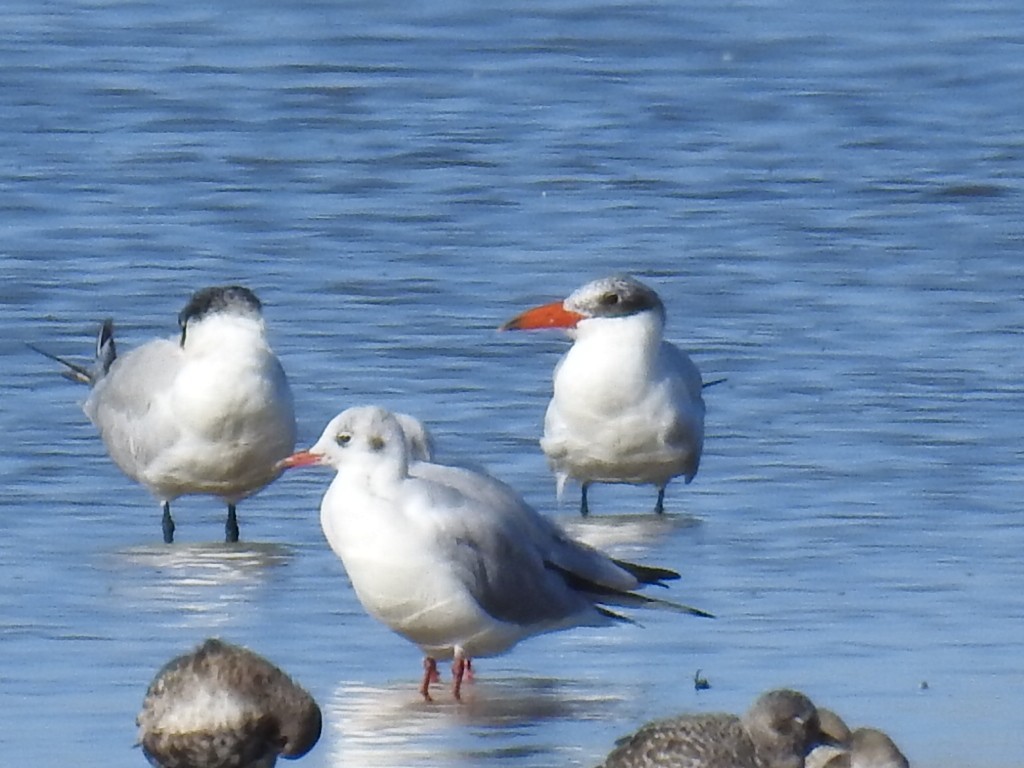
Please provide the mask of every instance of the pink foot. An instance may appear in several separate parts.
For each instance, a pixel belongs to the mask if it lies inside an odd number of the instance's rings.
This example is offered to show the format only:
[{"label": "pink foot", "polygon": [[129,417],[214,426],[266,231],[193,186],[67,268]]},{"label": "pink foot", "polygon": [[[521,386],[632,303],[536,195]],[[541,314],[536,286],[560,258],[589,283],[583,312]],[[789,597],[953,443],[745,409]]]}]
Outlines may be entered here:
[{"label": "pink foot", "polygon": [[453,693],[454,697],[457,701],[461,701],[461,686],[464,679],[472,681],[473,677],[470,659],[458,656],[454,660],[452,668],[453,678]]},{"label": "pink foot", "polygon": [[424,672],[420,692],[424,699],[429,702],[433,701],[429,691],[429,687],[430,683],[440,681],[440,676],[437,667],[436,660],[431,657],[425,657],[423,662]]}]

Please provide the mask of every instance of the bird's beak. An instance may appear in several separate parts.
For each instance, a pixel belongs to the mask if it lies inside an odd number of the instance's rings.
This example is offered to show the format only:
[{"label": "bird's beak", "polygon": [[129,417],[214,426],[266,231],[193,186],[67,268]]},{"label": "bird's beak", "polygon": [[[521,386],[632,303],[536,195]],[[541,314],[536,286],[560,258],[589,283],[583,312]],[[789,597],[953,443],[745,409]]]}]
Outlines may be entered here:
[{"label": "bird's beak", "polygon": [[281,470],[298,467],[308,466],[320,463],[322,456],[306,450],[304,451],[299,451],[279,461],[276,466]]},{"label": "bird's beak", "polygon": [[498,330],[524,330],[550,328],[575,328],[578,322],[584,319],[584,315],[564,309],[563,302],[559,301],[529,309],[501,326]]}]

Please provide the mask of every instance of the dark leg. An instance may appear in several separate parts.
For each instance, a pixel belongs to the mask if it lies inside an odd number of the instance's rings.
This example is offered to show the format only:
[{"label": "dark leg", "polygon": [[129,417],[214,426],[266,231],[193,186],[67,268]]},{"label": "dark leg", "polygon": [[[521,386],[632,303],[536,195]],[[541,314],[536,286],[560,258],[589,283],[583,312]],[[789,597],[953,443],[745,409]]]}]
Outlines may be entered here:
[{"label": "dark leg", "polygon": [[163,504],[162,526],[164,543],[168,544],[173,543],[173,537],[175,526],[171,515],[169,502],[165,501]]},{"label": "dark leg", "polygon": [[589,512],[587,493],[589,484],[585,482],[582,485],[581,498],[580,513],[582,517],[588,516]]},{"label": "dark leg", "polygon": [[234,504],[229,504],[228,509],[227,518],[225,526],[225,539],[226,543],[234,543],[238,542],[239,536],[239,530],[236,515],[236,509]]},{"label": "dark leg", "polygon": [[420,692],[424,699],[429,702],[433,701],[429,691],[429,684],[439,680],[439,675],[437,668],[436,660],[431,657],[425,657],[423,662],[424,672]]},{"label": "dark leg", "polygon": [[656,504],[654,510],[656,514],[664,514],[664,504],[665,486],[660,486],[658,490],[658,494]]}]

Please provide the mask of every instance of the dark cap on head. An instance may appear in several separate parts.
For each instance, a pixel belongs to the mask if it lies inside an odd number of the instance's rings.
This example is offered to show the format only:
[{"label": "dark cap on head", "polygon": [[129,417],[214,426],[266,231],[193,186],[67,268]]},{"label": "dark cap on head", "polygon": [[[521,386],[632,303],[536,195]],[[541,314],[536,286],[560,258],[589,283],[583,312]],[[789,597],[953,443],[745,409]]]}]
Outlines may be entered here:
[{"label": "dark cap on head", "polygon": [[262,306],[256,295],[249,289],[241,286],[217,286],[202,288],[194,293],[178,316],[178,323],[182,333],[180,343],[184,344],[187,326],[190,321],[197,320],[213,314],[229,311],[239,314],[249,314],[257,317],[261,314]]}]

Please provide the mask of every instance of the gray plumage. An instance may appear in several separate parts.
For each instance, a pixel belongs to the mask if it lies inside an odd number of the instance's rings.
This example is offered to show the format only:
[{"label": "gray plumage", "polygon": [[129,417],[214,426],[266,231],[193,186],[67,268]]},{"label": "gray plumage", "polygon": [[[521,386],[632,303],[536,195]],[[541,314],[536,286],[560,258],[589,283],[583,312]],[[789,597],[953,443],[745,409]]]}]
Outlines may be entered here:
[{"label": "gray plumage", "polygon": [[743,717],[723,713],[685,715],[649,723],[634,734],[621,739],[603,763],[601,768],[803,768],[805,756],[822,737],[817,712],[812,702],[800,692],[783,689],[762,694]]},{"label": "gray plumage", "polygon": [[96,361],[89,368],[37,350],[67,366],[64,376],[93,387],[82,408],[98,430],[112,461],[129,477],[146,487],[162,503],[164,540],[171,543],[175,527],[170,512],[171,501],[185,494],[210,494],[227,503],[226,541],[238,541],[235,503],[255,493],[279,475],[276,463],[294,449],[296,431],[291,392],[283,369],[267,342],[258,298],[249,290],[238,286],[218,286],[197,290],[179,315],[179,339],[155,339],[120,356],[116,352],[112,321],[105,321],[98,335]]},{"label": "gray plumage", "polygon": [[217,639],[208,639],[194,651],[173,659],[158,672],[148,689],[138,718],[139,742],[149,762],[157,768],[272,768],[279,756],[296,759],[307,753],[319,739],[322,722],[320,709],[313,698],[276,666],[252,651]]}]

